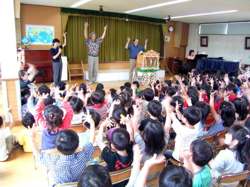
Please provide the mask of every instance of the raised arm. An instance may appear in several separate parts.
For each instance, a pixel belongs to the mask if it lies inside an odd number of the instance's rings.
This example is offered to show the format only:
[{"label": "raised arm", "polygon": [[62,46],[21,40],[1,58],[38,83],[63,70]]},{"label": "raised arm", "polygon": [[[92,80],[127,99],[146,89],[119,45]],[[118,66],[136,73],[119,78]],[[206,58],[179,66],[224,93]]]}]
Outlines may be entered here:
[{"label": "raised arm", "polygon": [[151,168],[155,165],[157,165],[165,162],[165,157],[162,155],[156,156],[158,155],[154,154],[153,157],[152,157],[145,162],[143,167],[138,177],[139,180],[136,181],[135,186],[138,187],[145,187],[146,185],[147,178]]},{"label": "raised arm", "polygon": [[83,123],[88,122],[90,125],[90,135],[89,142],[93,144],[94,144],[95,140],[95,124],[94,119],[93,121],[91,114],[90,116],[89,110],[87,110],[87,114],[82,117],[84,118]]},{"label": "raised arm", "polygon": [[147,49],[148,39],[145,39],[144,49],[146,52]]},{"label": "raised arm", "polygon": [[127,41],[125,47],[125,49],[128,49],[128,45],[129,45],[131,39],[130,38],[129,36],[127,39]]},{"label": "raised arm", "polygon": [[84,27],[84,37],[86,41],[88,38],[88,25],[89,27],[88,22],[85,22]]},{"label": "raised arm", "polygon": [[214,107],[214,102],[215,92],[212,92],[210,95],[210,100],[209,105],[210,103],[211,112],[216,122],[218,122],[220,119],[220,117],[217,113]]},{"label": "raised arm", "polygon": [[101,37],[101,39],[104,39],[106,35],[107,27],[107,25],[105,25],[103,33]]},{"label": "raised arm", "polygon": [[67,43],[66,36],[67,32],[66,32],[63,34],[64,42],[62,46],[64,48],[65,47]]}]

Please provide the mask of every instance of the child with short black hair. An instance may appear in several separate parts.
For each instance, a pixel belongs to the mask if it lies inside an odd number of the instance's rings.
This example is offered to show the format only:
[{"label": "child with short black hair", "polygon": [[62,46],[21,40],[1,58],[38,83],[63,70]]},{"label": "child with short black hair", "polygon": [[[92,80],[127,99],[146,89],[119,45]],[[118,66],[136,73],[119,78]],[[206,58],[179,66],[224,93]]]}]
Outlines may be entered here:
[{"label": "child with short black hair", "polygon": [[119,170],[124,169],[130,166],[132,163],[133,158],[132,145],[130,141],[130,136],[126,129],[122,128],[116,128],[112,131],[111,138],[109,141],[110,143],[110,147],[109,147],[104,143],[103,142],[103,138],[104,128],[106,128],[108,122],[107,120],[101,124],[98,135],[98,145],[102,151],[101,156],[106,163],[109,170],[110,171],[115,171]]},{"label": "child with short black hair", "polygon": [[194,141],[193,141],[190,146],[190,150],[184,152],[184,167],[185,167],[190,170],[193,174],[193,187],[208,187],[212,186],[212,175],[209,167],[208,166],[209,161],[211,160],[213,156],[213,152],[212,147],[210,144],[203,140],[198,139]]},{"label": "child with short black hair", "polygon": [[105,119],[107,117],[108,109],[108,104],[106,100],[105,99],[105,93],[101,92],[104,90],[100,91],[96,91],[91,94],[90,99],[91,104],[88,107],[87,105],[87,109],[92,109],[96,111],[100,114],[101,118],[101,119]]},{"label": "child with short black hair", "polygon": [[83,101],[79,98],[75,96],[72,96],[69,101],[70,104],[72,108],[74,113],[71,123],[73,125],[78,125],[82,123],[82,118],[84,111],[83,112],[84,108],[84,104]]},{"label": "child with short black hair", "polygon": [[[182,153],[187,149],[189,149],[189,147],[192,141],[196,139],[200,133],[199,122],[200,124],[202,114],[201,113],[200,109],[194,106],[191,106],[185,109],[184,109],[183,113],[180,112],[178,102],[176,104],[176,109],[175,109],[176,114],[172,111],[174,110],[171,106],[170,104],[171,102],[171,98],[167,97],[165,101],[166,118],[166,122],[165,124],[166,128],[170,129],[172,127],[175,133],[176,133],[175,142],[175,147],[173,152],[169,151],[166,152],[165,155],[168,158],[173,158],[177,160],[182,160]],[[182,122],[184,125],[180,124]]]},{"label": "child with short black hair", "polygon": [[31,135],[32,134],[31,130],[33,126],[34,124],[35,126],[35,120],[33,115],[29,112],[28,111],[22,119],[23,128],[24,127],[18,135],[17,138],[18,143],[23,147],[24,152],[32,152]]},{"label": "child with short black hair", "polygon": [[111,176],[110,178],[109,172],[105,167],[101,165],[96,165],[96,164],[94,165],[90,165],[85,168],[80,180],[78,183],[77,187],[112,187]]}]

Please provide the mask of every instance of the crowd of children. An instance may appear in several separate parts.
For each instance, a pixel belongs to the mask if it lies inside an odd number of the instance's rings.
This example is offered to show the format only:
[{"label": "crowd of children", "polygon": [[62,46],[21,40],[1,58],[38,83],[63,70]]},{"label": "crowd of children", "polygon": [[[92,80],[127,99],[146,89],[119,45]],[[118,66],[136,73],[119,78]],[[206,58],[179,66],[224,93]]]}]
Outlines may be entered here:
[{"label": "crowd of children", "polygon": [[[38,161],[47,168],[50,185],[72,182],[77,182],[79,187],[108,187],[112,186],[109,172],[116,171],[131,167],[131,176],[129,180],[115,185],[117,186],[136,187],[145,187],[148,179],[153,177],[150,173],[151,168],[160,163],[166,163],[165,167],[158,176],[159,187],[209,187],[216,183],[217,179],[222,175],[230,173],[238,173],[248,169],[250,165],[250,118],[249,114],[250,88],[250,78],[243,73],[239,73],[237,77],[230,76],[226,74],[202,74],[192,71],[187,75],[175,76],[173,80],[157,81],[149,85],[142,86],[136,81],[132,83],[127,82],[118,89],[105,90],[104,85],[99,83],[94,90],[84,83],[70,87],[64,83],[49,87],[45,85],[29,88],[25,93],[22,103],[25,108],[23,115],[23,133],[16,139],[26,152],[33,152]],[[0,160],[6,160],[9,152],[7,141],[9,134],[5,130],[2,119],[0,119]],[[221,150],[217,153],[213,146],[203,138],[221,132],[225,132],[225,137],[219,140]],[[93,161],[93,153],[97,147],[100,151],[100,157],[105,166]],[[79,124],[85,127],[85,132],[77,133],[69,128]],[[170,164],[169,159],[178,162],[180,166]],[[37,139],[37,135],[41,136],[40,145]],[[233,183],[229,186],[237,186],[237,183]],[[50,151],[52,148],[56,153]]]}]

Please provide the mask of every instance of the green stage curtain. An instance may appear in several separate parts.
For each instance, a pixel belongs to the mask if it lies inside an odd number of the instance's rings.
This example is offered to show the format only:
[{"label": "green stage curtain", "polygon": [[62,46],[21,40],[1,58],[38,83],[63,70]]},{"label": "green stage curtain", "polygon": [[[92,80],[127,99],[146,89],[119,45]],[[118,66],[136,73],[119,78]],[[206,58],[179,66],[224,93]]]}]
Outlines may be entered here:
[{"label": "green stage curtain", "polygon": [[88,32],[96,32],[98,37],[102,36],[103,29],[106,24],[108,25],[108,29],[105,38],[101,46],[99,58],[99,62],[125,61],[129,59],[128,50],[125,49],[125,45],[128,37],[132,38],[138,38],[141,45],[143,45],[146,38],[148,39],[148,50],[152,49],[158,52],[160,52],[162,40],[162,28],[160,24],[151,23],[147,22],[133,21],[131,20],[127,21],[120,19],[107,17],[95,16],[90,16],[72,15],[68,17],[66,30],[67,32],[67,45],[65,49],[65,53],[68,58],[69,63],[79,63],[82,59],[84,63],[87,63],[87,50],[86,46],[84,42],[84,23],[87,22],[89,23],[89,28]]}]

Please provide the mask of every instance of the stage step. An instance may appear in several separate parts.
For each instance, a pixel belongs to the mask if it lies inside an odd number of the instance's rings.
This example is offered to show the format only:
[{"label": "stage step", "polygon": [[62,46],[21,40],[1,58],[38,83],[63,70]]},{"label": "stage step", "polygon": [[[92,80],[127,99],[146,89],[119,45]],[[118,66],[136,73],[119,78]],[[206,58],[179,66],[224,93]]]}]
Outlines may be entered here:
[{"label": "stage step", "polygon": [[[116,81],[124,81],[129,80],[129,69],[119,69],[109,70],[111,69],[107,70],[99,70],[97,80],[97,82],[101,82]],[[159,79],[164,80],[165,78],[165,70],[160,70],[157,73],[157,77],[158,75]],[[85,79],[88,80],[88,73],[89,72],[85,71]]]}]

